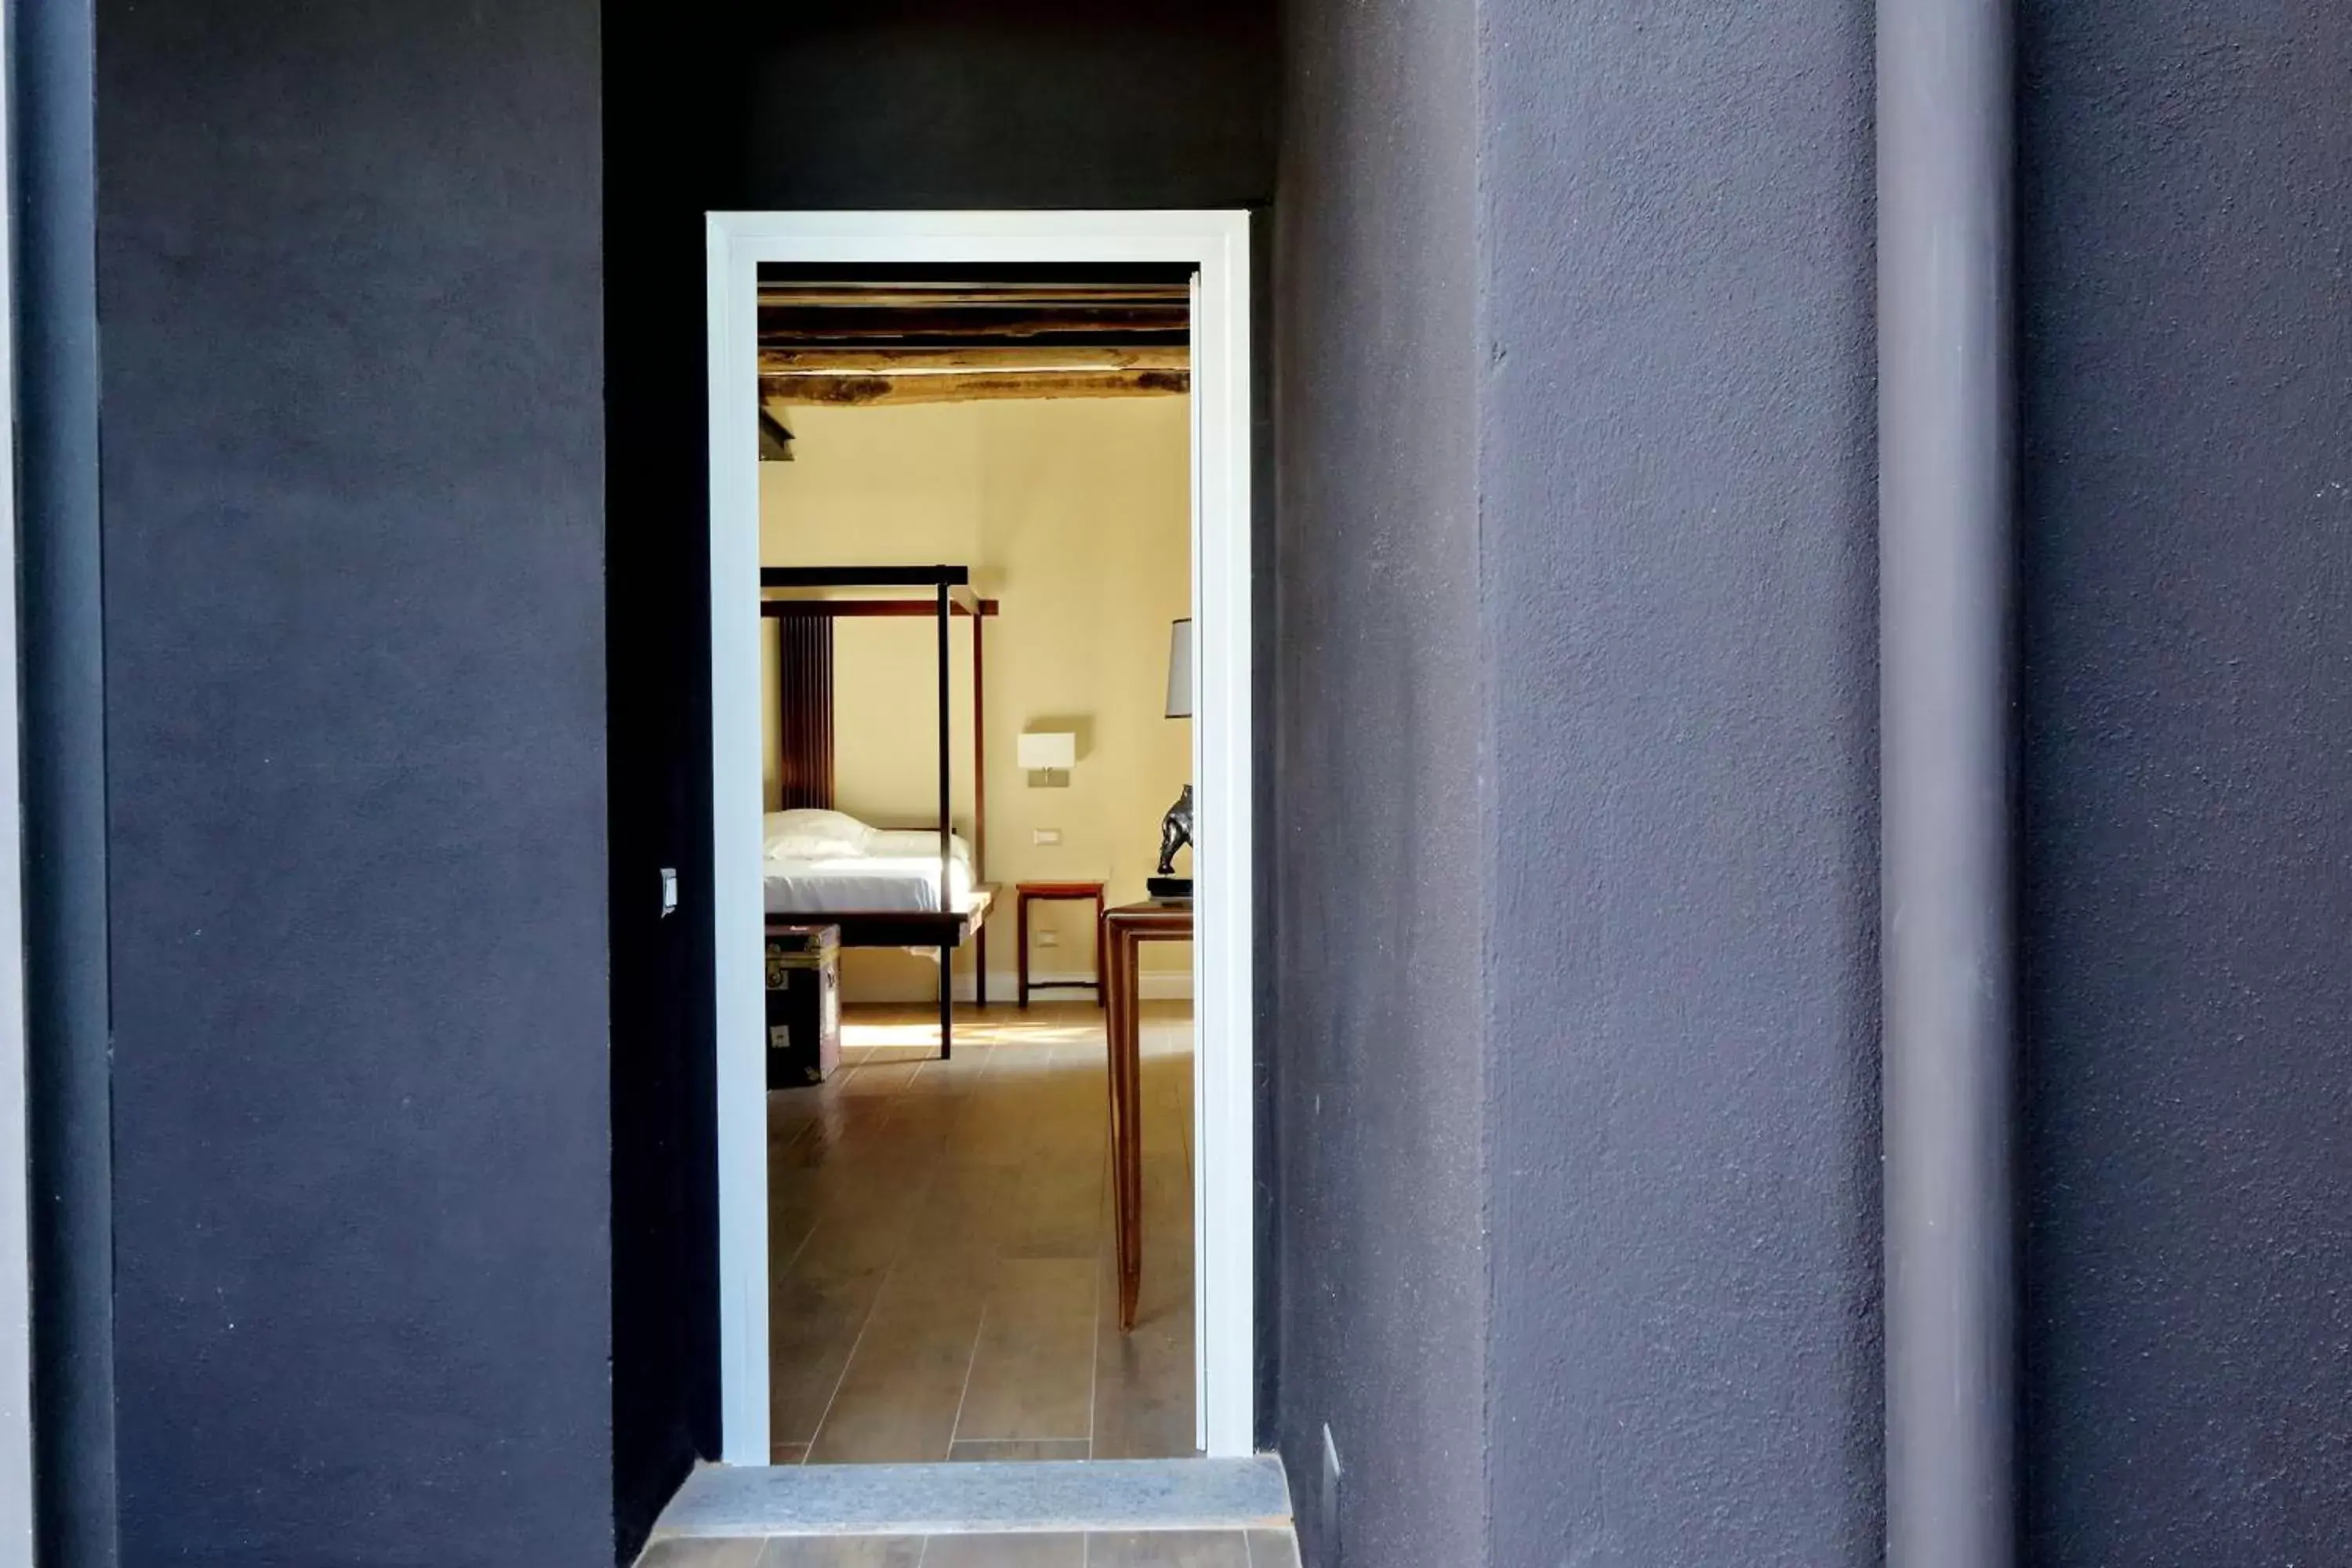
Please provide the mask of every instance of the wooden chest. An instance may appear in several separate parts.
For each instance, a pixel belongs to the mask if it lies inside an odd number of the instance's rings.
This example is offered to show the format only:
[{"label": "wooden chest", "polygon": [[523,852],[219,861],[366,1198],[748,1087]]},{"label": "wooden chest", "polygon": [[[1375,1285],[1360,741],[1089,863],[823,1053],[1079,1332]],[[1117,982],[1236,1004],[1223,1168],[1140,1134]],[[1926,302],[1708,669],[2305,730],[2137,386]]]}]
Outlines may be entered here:
[{"label": "wooden chest", "polygon": [[837,1068],[839,1057],[839,931],[832,925],[803,926],[770,923],[766,929],[766,1085],[771,1089],[803,1087],[823,1082]]}]

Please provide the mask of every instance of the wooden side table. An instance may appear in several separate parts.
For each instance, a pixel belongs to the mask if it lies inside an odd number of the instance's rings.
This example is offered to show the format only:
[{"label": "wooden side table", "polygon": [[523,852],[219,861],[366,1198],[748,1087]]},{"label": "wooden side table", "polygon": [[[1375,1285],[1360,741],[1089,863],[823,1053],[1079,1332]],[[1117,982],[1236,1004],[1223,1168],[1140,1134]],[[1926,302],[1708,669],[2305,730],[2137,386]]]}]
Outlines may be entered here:
[{"label": "wooden side table", "polygon": [[1194,928],[1191,900],[1149,900],[1111,909],[1102,918],[1102,931],[1108,959],[1105,999],[1108,1044],[1116,1254],[1118,1268],[1120,1328],[1124,1331],[1134,1327],[1141,1275],[1142,1165],[1139,1047],[1139,951],[1145,941],[1191,941]]},{"label": "wooden side table", "polygon": [[[1017,1006],[1026,1009],[1032,989],[1067,988],[1092,988],[1098,1004],[1105,1000],[1104,970],[1105,956],[1102,926],[1105,905],[1105,883],[1098,881],[1034,881],[1016,884],[1016,901],[1018,933]],[[1062,981],[1034,984],[1030,977],[1030,907],[1032,900],[1092,900],[1095,911],[1096,949],[1095,955],[1096,975],[1095,981]]]}]

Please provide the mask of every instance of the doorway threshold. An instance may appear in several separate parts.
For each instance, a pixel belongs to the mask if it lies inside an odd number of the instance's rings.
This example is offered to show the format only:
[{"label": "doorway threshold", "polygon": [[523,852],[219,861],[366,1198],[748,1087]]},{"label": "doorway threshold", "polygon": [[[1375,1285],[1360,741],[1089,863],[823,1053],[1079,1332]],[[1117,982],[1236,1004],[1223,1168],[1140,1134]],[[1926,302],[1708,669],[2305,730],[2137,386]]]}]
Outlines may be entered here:
[{"label": "doorway threshold", "polygon": [[1279,1459],[1261,1455],[1229,1458],[755,1467],[703,1466],[690,1476],[655,1526],[653,1541],[856,1535],[929,1536],[974,1534],[1280,1531],[1287,1535],[1292,1509]]}]

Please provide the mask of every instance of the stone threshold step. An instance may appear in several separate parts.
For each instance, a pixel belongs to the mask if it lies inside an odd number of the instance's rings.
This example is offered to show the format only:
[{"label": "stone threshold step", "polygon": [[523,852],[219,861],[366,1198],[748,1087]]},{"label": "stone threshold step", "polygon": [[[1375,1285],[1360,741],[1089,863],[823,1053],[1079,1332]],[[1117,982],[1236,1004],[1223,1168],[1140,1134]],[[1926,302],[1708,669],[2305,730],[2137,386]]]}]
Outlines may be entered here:
[{"label": "stone threshold step", "polygon": [[1265,1454],[1252,1458],[770,1467],[702,1466],[692,1474],[656,1523],[653,1540],[833,1535],[895,1535],[1285,1529],[1292,1519],[1286,1483],[1278,1459]]}]

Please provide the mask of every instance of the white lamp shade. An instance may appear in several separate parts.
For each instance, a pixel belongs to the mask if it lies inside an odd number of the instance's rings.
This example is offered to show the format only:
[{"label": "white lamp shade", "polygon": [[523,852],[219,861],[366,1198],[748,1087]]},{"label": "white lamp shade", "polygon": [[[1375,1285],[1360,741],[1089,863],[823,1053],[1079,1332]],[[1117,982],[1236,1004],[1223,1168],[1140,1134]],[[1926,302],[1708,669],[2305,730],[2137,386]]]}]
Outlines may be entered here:
[{"label": "white lamp shade", "polygon": [[1076,734],[1071,731],[1037,731],[1022,733],[1017,738],[1018,763],[1025,771],[1068,770],[1074,766]]},{"label": "white lamp shade", "polygon": [[1171,627],[1166,710],[1168,718],[1187,718],[1192,716],[1193,622],[1187,618],[1173,622]]}]

